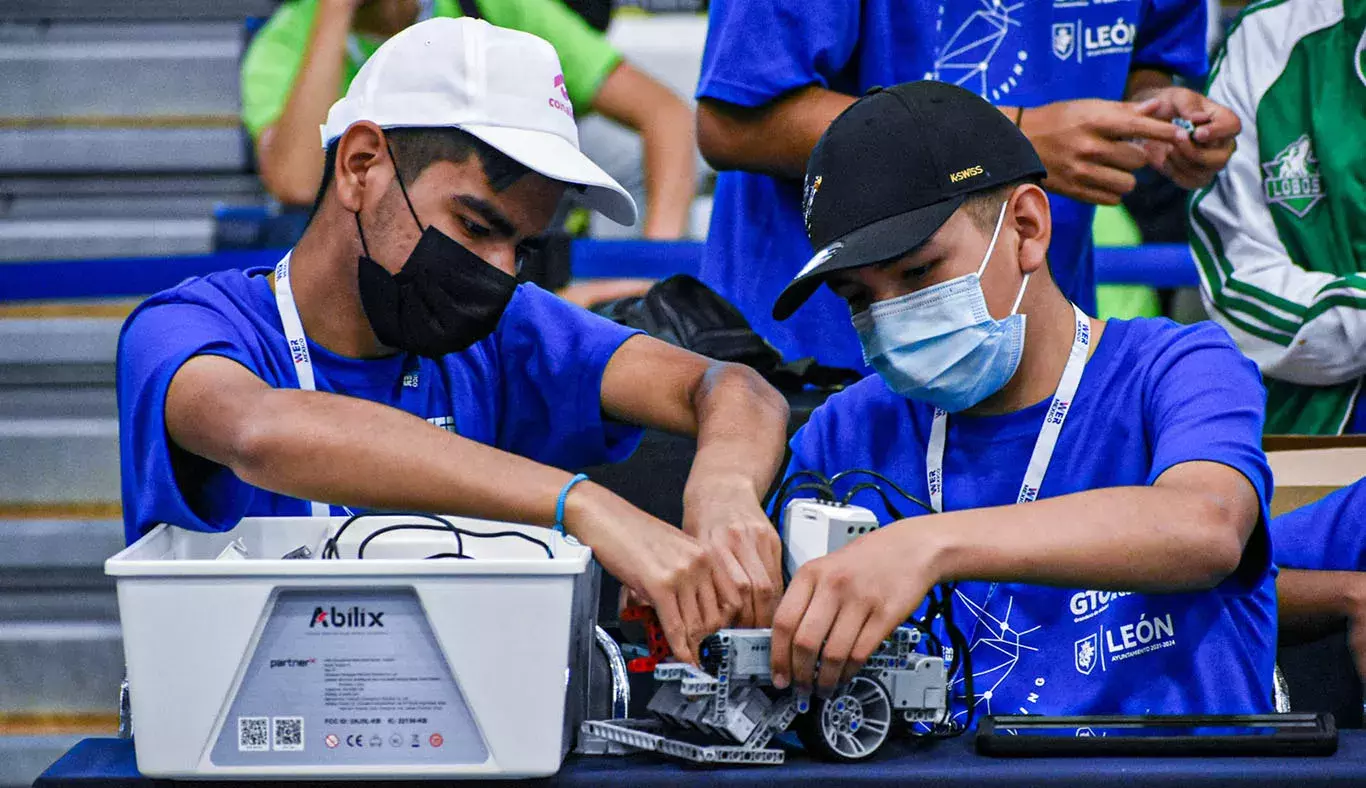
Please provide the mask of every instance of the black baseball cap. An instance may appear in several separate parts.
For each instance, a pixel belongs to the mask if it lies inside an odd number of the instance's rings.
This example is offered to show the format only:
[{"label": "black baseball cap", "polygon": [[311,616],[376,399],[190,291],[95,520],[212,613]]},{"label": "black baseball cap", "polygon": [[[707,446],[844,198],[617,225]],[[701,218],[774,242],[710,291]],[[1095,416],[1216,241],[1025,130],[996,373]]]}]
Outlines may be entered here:
[{"label": "black baseball cap", "polygon": [[802,207],[809,238],[817,252],[779,296],[772,311],[775,320],[785,320],[814,293],[832,272],[865,266],[899,257],[926,242],[963,203],[968,195],[1019,180],[1045,176],[1045,168],[1031,143],[1009,118],[975,93],[949,83],[918,81],[870,91],[842,112],[823,133],[808,161]]}]

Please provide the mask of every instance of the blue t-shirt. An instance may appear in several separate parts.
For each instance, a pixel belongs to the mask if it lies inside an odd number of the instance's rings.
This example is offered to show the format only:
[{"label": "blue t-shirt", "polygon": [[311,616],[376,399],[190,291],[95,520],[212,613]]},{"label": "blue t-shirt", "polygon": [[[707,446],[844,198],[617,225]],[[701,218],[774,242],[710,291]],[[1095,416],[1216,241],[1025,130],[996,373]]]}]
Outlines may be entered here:
[{"label": "blue t-shirt", "polygon": [[[396,407],[461,436],[543,463],[569,469],[622,460],[635,450],[641,430],[603,419],[600,384],[607,362],[624,341],[636,333],[526,283],[518,288],[493,334],[467,350],[435,360],[408,354],[368,360],[341,357],[309,341],[317,390],[351,396]],[[226,271],[191,280],[147,299],[128,319],[120,336],[117,371],[122,489],[126,537],[129,543],[162,521],[200,531],[229,531],[244,516],[307,516],[308,502],[249,486],[225,468],[179,450],[167,438],[164,413],[170,379],[187,360],[198,355],[217,355],[236,361],[275,388],[298,388],[298,381],[265,268],[245,271]]]},{"label": "blue t-shirt", "polygon": [[[1034,0],[999,3],[970,0],[713,0],[697,96],[746,107],[761,106],[797,88],[813,85],[857,96],[869,88],[922,79],[950,81],[975,91],[997,105],[1030,107],[1078,98],[1122,99],[1130,69],[1150,67],[1198,79],[1207,71],[1205,0]],[[748,172],[720,172],[700,278],[738,306],[758,331],[790,359],[811,356],[826,364],[866,370],[846,305],[824,287],[787,321],[773,321],[770,311],[779,293],[813,254],[801,220],[801,183]],[[1092,315],[1096,304],[1091,235],[1094,207],[1052,194],[1053,232],[1050,256],[1054,278],[1067,296]]]},{"label": "blue t-shirt", "polygon": [[[1101,488],[1152,484],[1166,469],[1190,461],[1217,461],[1245,474],[1261,501],[1262,517],[1238,570],[1213,590],[1168,594],[1127,593],[960,581],[953,616],[969,642],[978,714],[1218,713],[1269,712],[1277,633],[1274,578],[1265,525],[1273,479],[1260,445],[1265,401],[1258,371],[1221,328],[1208,323],[1185,328],[1165,319],[1110,320],[1085,370],[1039,492],[1041,499]],[[871,376],[828,400],[792,440],[793,456],[788,473],[810,468],[829,476],[848,469],[871,469],[885,474],[912,495],[927,501],[926,458],[933,408],[895,396],[879,377]],[[1014,504],[1029,460],[1052,398],[1017,412],[989,417],[949,417],[944,461],[943,502],[947,511]],[[874,493],[861,492],[851,502],[871,509],[884,525],[894,519]],[[954,679],[954,704],[959,721],[966,715],[962,679]],[[905,516],[921,515],[923,509],[892,499]]]},{"label": "blue t-shirt", "polygon": [[1297,569],[1347,571],[1366,571],[1366,479],[1362,479],[1315,502],[1279,516],[1272,521],[1270,529],[1275,561],[1278,566]]}]

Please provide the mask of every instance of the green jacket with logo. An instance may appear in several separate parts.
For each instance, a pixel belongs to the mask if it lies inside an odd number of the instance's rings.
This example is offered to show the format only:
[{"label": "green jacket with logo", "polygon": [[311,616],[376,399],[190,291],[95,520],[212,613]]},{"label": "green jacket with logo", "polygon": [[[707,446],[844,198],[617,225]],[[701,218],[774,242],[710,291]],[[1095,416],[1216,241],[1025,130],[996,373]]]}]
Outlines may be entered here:
[{"label": "green jacket with logo", "polygon": [[1209,187],[1195,192],[1189,206],[1191,244],[1199,268],[1206,307],[1261,368],[1268,388],[1267,433],[1339,434],[1351,419],[1366,371],[1366,155],[1366,0],[1263,0],[1250,5],[1235,24],[1211,72],[1209,97],[1239,114],[1243,128],[1228,166]]}]

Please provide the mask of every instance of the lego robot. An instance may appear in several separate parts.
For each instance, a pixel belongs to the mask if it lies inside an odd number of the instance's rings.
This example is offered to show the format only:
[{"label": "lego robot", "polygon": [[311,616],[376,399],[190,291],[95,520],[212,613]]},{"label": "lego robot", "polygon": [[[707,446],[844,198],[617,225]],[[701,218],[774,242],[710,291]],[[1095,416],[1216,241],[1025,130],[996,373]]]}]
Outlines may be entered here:
[{"label": "lego robot", "polygon": [[[704,640],[700,652],[700,667],[674,662],[652,611],[637,608],[623,611],[623,623],[645,623],[651,656],[631,660],[629,672],[652,672],[661,685],[647,706],[652,719],[587,721],[582,723],[578,752],[592,754],[650,751],[700,763],[777,764],[784,761],[784,751],[768,744],[791,726],[807,749],[818,757],[846,763],[872,756],[884,742],[894,724],[939,723],[946,719],[948,676],[944,659],[914,651],[922,636],[919,630],[905,626],[896,629],[853,679],[828,699],[808,698],[791,689],[780,691],[771,686],[770,629],[725,629]],[[781,532],[786,572],[792,576],[805,562],[830,553],[878,527],[878,519],[868,509],[827,500],[797,499],[786,504]]]},{"label": "lego robot", "polygon": [[943,659],[913,651],[921,636],[916,629],[901,626],[885,641],[855,678],[828,699],[808,698],[791,689],[779,691],[772,686],[770,668],[770,629],[727,629],[705,639],[700,650],[700,667],[668,661],[655,666],[654,675],[661,686],[647,705],[653,719],[585,721],[581,727],[580,752],[609,753],[639,751],[656,752],[689,761],[714,764],[778,764],[784,762],[784,750],[768,746],[774,737],[792,727],[809,752],[828,760],[851,762],[872,756],[884,742],[894,724],[935,723],[944,720],[947,700],[947,675]]}]

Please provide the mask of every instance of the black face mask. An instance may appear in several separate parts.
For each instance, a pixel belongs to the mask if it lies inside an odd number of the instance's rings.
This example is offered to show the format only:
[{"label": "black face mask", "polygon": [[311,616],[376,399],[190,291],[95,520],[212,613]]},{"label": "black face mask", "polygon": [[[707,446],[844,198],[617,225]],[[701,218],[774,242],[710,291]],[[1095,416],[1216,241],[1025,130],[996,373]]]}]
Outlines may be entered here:
[{"label": "black face mask", "polygon": [[[365,254],[358,259],[359,294],[367,318],[380,343],[393,348],[433,358],[464,350],[490,335],[495,329],[518,284],[516,278],[494,267],[433,226],[426,226],[419,241],[398,274],[391,274],[369,256],[358,211],[355,216]],[[418,226],[422,227],[399,178],[399,187]]]}]

